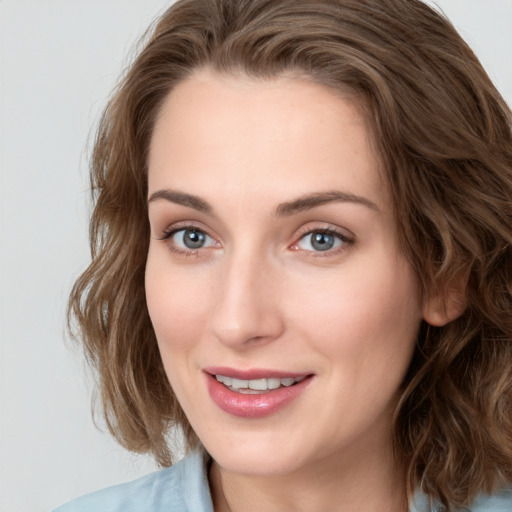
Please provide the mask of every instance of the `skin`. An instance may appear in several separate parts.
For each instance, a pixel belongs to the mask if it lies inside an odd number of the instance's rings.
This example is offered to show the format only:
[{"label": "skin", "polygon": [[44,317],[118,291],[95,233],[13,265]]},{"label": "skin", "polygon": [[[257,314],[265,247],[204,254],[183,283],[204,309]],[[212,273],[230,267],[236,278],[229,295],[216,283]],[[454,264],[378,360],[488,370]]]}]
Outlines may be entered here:
[{"label": "skin", "polygon": [[[417,277],[399,249],[390,196],[383,181],[379,160],[372,149],[366,121],[352,101],[334,95],[327,89],[297,77],[285,76],[272,80],[256,80],[241,76],[221,76],[203,69],[171,91],[156,122],[149,155],[149,215],[151,235],[146,274],[147,303],[168,378],[190,422],[213,460],[210,478],[215,510],[316,511],[402,511],[405,506],[402,468],[392,459],[391,418],[400,385],[409,364],[421,318],[428,317],[429,307],[422,304]],[[224,412],[213,402],[205,385],[204,367],[223,366],[242,369],[267,368],[315,375],[301,395],[281,410],[261,419],[240,418]],[[279,206],[311,194],[331,191],[346,193],[351,200],[334,200],[298,211],[279,212]],[[336,231],[334,248],[319,252],[312,243],[311,231],[319,232]],[[193,227],[205,234],[203,247],[192,249],[183,244],[183,229]],[[200,198],[195,202],[186,196],[160,192],[170,190]]]}]

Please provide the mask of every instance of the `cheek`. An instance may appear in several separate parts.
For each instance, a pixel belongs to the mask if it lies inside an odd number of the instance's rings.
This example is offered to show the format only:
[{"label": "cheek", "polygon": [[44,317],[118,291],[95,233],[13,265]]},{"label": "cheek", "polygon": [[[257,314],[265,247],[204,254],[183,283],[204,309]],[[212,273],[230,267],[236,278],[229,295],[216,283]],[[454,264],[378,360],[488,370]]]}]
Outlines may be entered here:
[{"label": "cheek", "polygon": [[201,319],[205,317],[205,293],[197,289],[197,282],[188,278],[175,269],[170,269],[165,256],[159,259],[152,256],[150,251],[148,258],[145,281],[147,306],[156,337],[164,368],[171,386],[187,416],[194,410],[190,408],[190,395],[195,396],[199,391],[197,387],[199,382],[189,379],[194,370],[193,365],[195,358],[189,356],[198,346],[198,342],[205,327]]},{"label": "cheek", "polygon": [[149,252],[146,268],[145,286],[146,290],[146,299],[149,313],[161,352],[165,363],[165,356],[167,352],[180,351],[187,352],[198,338],[197,334],[204,328],[201,319],[205,316],[206,304],[206,291],[197,289],[197,283],[188,279],[185,273],[170,270],[165,262],[161,262]]},{"label": "cheek", "polygon": [[296,292],[294,303],[291,307],[294,322],[301,327],[320,349],[327,352],[334,358],[349,359],[355,364],[364,364],[376,360],[380,367],[397,364],[401,366],[408,365],[421,320],[421,305],[418,281],[411,268],[399,258],[375,258],[373,255],[370,261],[361,260],[361,264],[348,269],[340,269],[339,273],[330,276],[323,286],[315,286],[311,283],[307,286],[301,286],[307,293]]}]

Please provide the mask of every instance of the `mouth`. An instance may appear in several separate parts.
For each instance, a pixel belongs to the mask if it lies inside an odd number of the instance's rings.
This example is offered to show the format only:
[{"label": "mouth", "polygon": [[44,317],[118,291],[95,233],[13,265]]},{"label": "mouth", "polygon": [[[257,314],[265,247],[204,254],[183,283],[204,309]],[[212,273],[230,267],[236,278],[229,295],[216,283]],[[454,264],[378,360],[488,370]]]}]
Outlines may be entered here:
[{"label": "mouth", "polygon": [[277,377],[253,379],[250,380],[234,378],[219,374],[214,374],[216,380],[224,385],[228,389],[234,392],[244,394],[264,394],[277,389],[290,387],[295,385],[304,380],[307,376],[278,378]]},{"label": "mouth", "polygon": [[234,416],[248,418],[260,418],[276,413],[301,396],[315,376],[309,373],[300,373],[278,372],[270,370],[255,370],[243,371],[226,368],[210,368],[205,370],[209,394],[214,403],[223,411]]}]

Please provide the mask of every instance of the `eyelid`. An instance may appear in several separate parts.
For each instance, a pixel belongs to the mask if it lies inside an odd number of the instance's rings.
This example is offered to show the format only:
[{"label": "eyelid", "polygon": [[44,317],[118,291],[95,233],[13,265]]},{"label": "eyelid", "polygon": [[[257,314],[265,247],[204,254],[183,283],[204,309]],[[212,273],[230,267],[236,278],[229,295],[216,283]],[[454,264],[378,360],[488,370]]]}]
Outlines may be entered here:
[{"label": "eyelid", "polygon": [[160,230],[161,235],[154,235],[159,240],[164,240],[170,238],[174,234],[179,231],[188,229],[191,230],[201,231],[213,239],[217,238],[211,234],[209,229],[200,222],[188,220],[183,220],[185,221],[180,221],[169,224],[164,229]]},{"label": "eyelid", "polygon": [[308,234],[315,232],[329,232],[337,235],[345,239],[355,241],[356,237],[354,233],[349,230],[349,229],[342,227],[326,222],[321,222],[317,223],[313,222],[308,222],[300,227],[296,232],[294,236],[295,239],[298,239]]},{"label": "eyelid", "polygon": [[199,229],[195,227],[190,226],[188,227],[183,227],[172,229],[164,235],[165,236],[159,239],[162,240],[168,240],[178,233],[187,231],[191,231],[201,233],[205,235],[208,238],[214,241],[215,241],[215,239],[202,229]]}]

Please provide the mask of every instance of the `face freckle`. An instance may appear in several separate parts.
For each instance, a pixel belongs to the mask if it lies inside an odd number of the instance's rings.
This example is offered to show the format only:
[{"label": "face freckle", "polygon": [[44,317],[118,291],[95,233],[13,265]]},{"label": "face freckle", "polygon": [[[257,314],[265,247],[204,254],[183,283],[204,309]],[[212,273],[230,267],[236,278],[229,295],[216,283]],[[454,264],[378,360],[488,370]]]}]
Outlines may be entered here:
[{"label": "face freckle", "polygon": [[[207,450],[222,467],[243,474],[283,474],[366,451],[377,453],[389,449],[392,410],[412,354],[422,314],[418,279],[398,247],[390,197],[381,179],[380,163],[371,148],[366,122],[355,105],[308,81],[282,77],[267,81],[219,75],[203,70],[177,86],[166,99],[155,127],[150,148],[148,184],[151,238],[146,271],[147,303],[168,378],[190,422]],[[215,377],[220,371],[281,388],[255,397],[225,394]],[[278,378],[296,378],[288,388]]]}]

